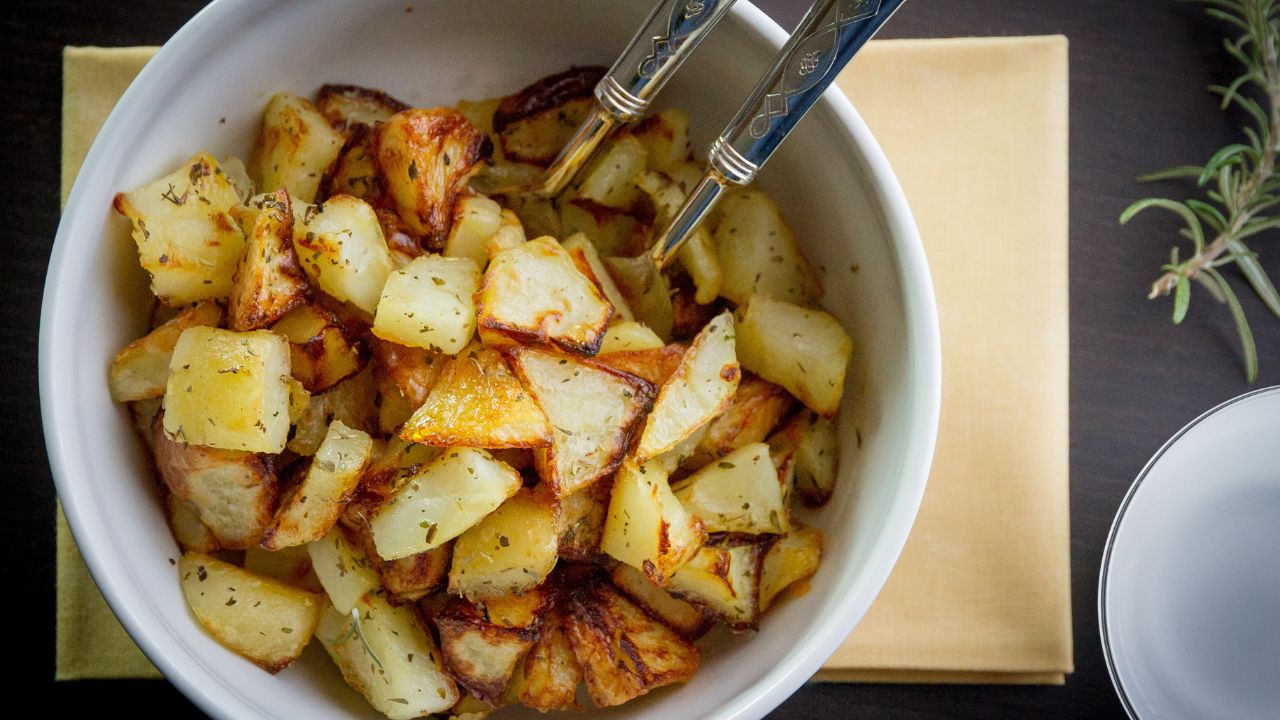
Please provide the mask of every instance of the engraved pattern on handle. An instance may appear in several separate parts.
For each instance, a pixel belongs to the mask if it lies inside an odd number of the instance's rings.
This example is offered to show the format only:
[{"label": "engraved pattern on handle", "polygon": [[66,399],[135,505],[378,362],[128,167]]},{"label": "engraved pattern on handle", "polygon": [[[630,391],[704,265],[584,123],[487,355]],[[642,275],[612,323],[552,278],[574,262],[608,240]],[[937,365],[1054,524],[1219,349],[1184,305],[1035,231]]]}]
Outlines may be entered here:
[{"label": "engraved pattern on handle", "polygon": [[721,136],[722,143],[735,149],[741,157],[758,169],[837,75],[848,61],[901,5],[904,0],[816,0],[757,87]]},{"label": "engraved pattern on handle", "polygon": [[601,102],[623,122],[636,118],[707,33],[727,12],[735,0],[663,0],[654,9],[626,49],[610,69],[602,83],[607,81],[610,86],[610,94],[616,98],[623,92],[628,97],[625,103]]}]

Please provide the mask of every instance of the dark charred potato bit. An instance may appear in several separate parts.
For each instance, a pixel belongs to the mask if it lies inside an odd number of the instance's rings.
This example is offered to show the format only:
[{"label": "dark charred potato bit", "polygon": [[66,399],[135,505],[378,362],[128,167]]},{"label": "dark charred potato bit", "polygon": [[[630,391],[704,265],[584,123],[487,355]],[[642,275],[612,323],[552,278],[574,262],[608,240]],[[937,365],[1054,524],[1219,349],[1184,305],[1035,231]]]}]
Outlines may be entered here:
[{"label": "dark charred potato bit", "polygon": [[410,230],[424,237],[428,243],[443,245],[452,224],[454,204],[458,194],[466,189],[468,180],[490,146],[487,137],[478,130],[457,110],[449,108],[407,110],[394,115],[380,127],[377,143],[377,160],[390,195],[401,218]]},{"label": "dark charred potato bit", "polygon": [[396,113],[408,109],[408,105],[382,91],[354,85],[338,84],[325,84],[318,90],[316,105],[321,112],[337,130],[350,132],[360,125],[371,127],[386,120]]},{"label": "dark charred potato bit", "polygon": [[551,162],[589,112],[593,102],[592,91],[606,70],[602,66],[576,68],[541,79],[513,95],[503,98],[493,116],[493,127],[499,138],[505,158],[511,160],[545,166]]}]

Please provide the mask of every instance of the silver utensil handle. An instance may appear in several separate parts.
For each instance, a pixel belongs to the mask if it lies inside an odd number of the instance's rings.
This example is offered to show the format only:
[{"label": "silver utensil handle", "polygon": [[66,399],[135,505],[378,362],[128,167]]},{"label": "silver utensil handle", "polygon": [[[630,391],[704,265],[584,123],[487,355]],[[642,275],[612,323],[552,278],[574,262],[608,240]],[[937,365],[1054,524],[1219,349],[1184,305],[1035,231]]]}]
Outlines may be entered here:
[{"label": "silver utensil handle", "polygon": [[595,96],[602,106],[619,121],[628,122],[639,118],[646,110],[650,101],[677,70],[701,40],[728,11],[735,0],[662,0],[657,5],[621,55],[595,88]]},{"label": "silver utensil handle", "polygon": [[708,161],[732,183],[748,184],[781,143],[854,55],[902,4],[905,0],[819,0],[810,8],[759,83],[711,148]]},{"label": "silver utensil handle", "polygon": [[607,137],[620,125],[639,119],[647,110],[650,102],[704,37],[728,11],[735,0],[661,0],[654,9],[618,59],[594,88],[595,108],[579,127],[548,169],[538,191],[545,196],[556,196],[588,161]]},{"label": "silver utensil handle", "polygon": [[653,251],[653,259],[662,265],[669,263],[685,240],[709,213],[729,186],[749,184],[777,148],[850,60],[901,5],[906,0],[816,0],[744,104],[709,149],[707,174],[689,196],[685,204],[658,239]]}]

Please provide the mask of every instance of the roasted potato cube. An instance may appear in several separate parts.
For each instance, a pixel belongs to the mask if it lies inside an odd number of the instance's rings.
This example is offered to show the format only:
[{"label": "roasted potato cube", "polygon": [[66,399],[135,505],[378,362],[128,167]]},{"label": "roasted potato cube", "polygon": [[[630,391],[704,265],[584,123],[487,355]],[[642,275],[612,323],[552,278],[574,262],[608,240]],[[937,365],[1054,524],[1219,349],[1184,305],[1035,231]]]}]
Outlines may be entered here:
[{"label": "roasted potato cube", "polygon": [[813,576],[818,568],[823,548],[824,538],[821,530],[796,524],[790,532],[776,540],[765,554],[762,562],[759,595],[759,603],[762,612],[768,609],[781,592]]},{"label": "roasted potato cube", "polygon": [[632,128],[632,133],[646,148],[649,168],[669,174],[690,159],[691,152],[689,137],[689,115],[680,109],[664,109],[646,118]]},{"label": "roasted potato cube", "polygon": [[296,660],[313,635],[320,615],[321,605],[316,595],[272,579],[259,576],[201,553],[186,553],[179,559],[178,568],[181,587],[189,608],[206,630],[222,644],[271,673],[278,672]]},{"label": "roasted potato cube", "polygon": [[475,600],[515,593],[522,593],[543,582],[557,563],[557,546],[556,508],[547,494],[522,489],[456,539],[449,577],[449,592]]},{"label": "roasted potato cube", "polygon": [[760,614],[759,593],[762,546],[757,543],[739,543],[716,546],[704,545],[695,556],[677,570],[669,579],[666,588],[672,594],[703,606],[731,627],[738,629],[756,629]]},{"label": "roasted potato cube", "polygon": [[696,671],[699,661],[699,652],[696,646],[648,615],[605,581],[594,579],[577,584],[570,592],[565,617],[565,626],[574,654],[582,668],[590,697],[597,706],[606,707],[620,704],[659,687],[688,680]]},{"label": "roasted potato cube", "polygon": [[322,539],[334,526],[355,489],[370,458],[373,441],[368,434],[348,427],[338,420],[330,424],[327,433],[302,481],[283,502],[272,525],[265,533],[262,545],[266,550],[277,550],[285,547],[296,546]]},{"label": "roasted potato cube", "polygon": [[[385,203],[387,193],[384,180],[377,165],[375,145],[378,133],[367,126],[361,124],[353,127],[341,152],[328,173],[321,182],[315,199],[322,201],[326,198],[339,195],[347,195],[361,199],[379,208]],[[388,239],[389,247],[394,245],[384,223],[384,234]],[[399,224],[399,215],[389,210],[395,221]],[[409,249],[418,250],[416,240]]]},{"label": "roasted potato cube", "polygon": [[348,683],[368,700],[372,706],[392,720],[408,720],[447,710],[460,698],[457,687],[443,669],[440,655],[430,635],[411,607],[394,607],[378,594],[369,594],[362,598],[351,613],[342,613],[330,606],[323,613],[316,634]]},{"label": "roasted potato cube", "polygon": [[199,510],[193,505],[170,492],[165,497],[170,528],[180,548],[185,552],[212,552],[222,549],[213,531],[200,520]]},{"label": "roasted potato cube", "polygon": [[604,296],[614,308],[614,320],[630,321],[635,320],[621,292],[605,268],[593,243],[583,233],[575,233],[562,244],[569,253],[580,271],[594,282]]},{"label": "roasted potato cube", "polygon": [[657,461],[638,466],[629,460],[624,462],[615,479],[600,546],[601,550],[616,559],[640,570],[656,584],[665,585],[674,572],[696,554],[706,538],[706,533],[697,517],[686,511],[670,490],[664,468]]},{"label": "roasted potato cube", "polygon": [[782,534],[790,528],[778,474],[766,443],[752,443],[708,464],[672,489],[675,496],[687,510],[697,516],[709,533]]},{"label": "roasted potato cube", "polygon": [[534,462],[539,474],[552,488],[556,497],[564,497],[615,471],[630,443],[631,437],[653,399],[653,387],[642,380],[587,361],[518,346],[509,353],[513,368],[544,412],[553,429],[551,447],[537,451]]},{"label": "roasted potato cube", "polygon": [[313,292],[300,266],[293,243],[293,217],[290,198],[286,190],[281,189],[258,199],[259,208],[246,228],[248,243],[236,269],[228,307],[230,329],[240,331],[261,329],[278,320],[293,309],[310,301]]},{"label": "roasted potato cube", "polygon": [[[723,277],[713,236],[704,224],[697,227],[677,252],[677,260],[688,273],[696,289],[695,299],[698,304],[706,305],[713,302],[720,293]],[[636,177],[634,181],[637,187],[650,198],[656,210],[655,225],[664,226],[677,215],[688,193],[661,173],[650,171]]]},{"label": "roasted potato cube", "polygon": [[172,174],[130,192],[116,194],[113,208],[131,221],[142,268],[150,275],[152,292],[166,305],[177,306],[202,300],[226,297],[231,290],[233,273],[245,245],[245,236],[228,211],[243,200],[228,177],[211,154],[201,151]]},{"label": "roasted potato cube", "polygon": [[290,343],[291,374],[310,392],[320,392],[357,373],[364,363],[361,353],[336,316],[318,305],[305,305],[287,314],[271,327],[273,331],[285,337]]},{"label": "roasted potato cube", "polygon": [[247,571],[257,575],[278,580],[288,585],[317,594],[324,594],[324,588],[313,570],[309,553],[305,546],[293,546],[274,551],[265,550],[260,547],[250,548],[245,552],[243,568]]},{"label": "roasted potato cube", "polygon": [[641,323],[633,321],[614,321],[607,329],[601,346],[599,355],[604,362],[609,363],[603,356],[612,353],[642,350],[655,350],[664,347],[663,341],[650,329]]},{"label": "roasted potato cube", "polygon": [[576,690],[582,680],[582,670],[575,656],[568,636],[564,628],[565,621],[561,612],[554,611],[547,615],[540,629],[538,638],[531,649],[517,665],[507,692],[509,697],[523,705],[541,711],[575,709]]},{"label": "roasted potato cube", "polygon": [[109,388],[113,400],[117,402],[127,402],[163,397],[170,370],[170,362],[174,348],[182,332],[189,327],[202,326],[216,326],[221,323],[222,311],[218,304],[208,301],[203,301],[182,311],[147,334],[123,348],[113,359],[109,374]]},{"label": "roasted potato cube", "polygon": [[495,146],[493,152],[493,160],[501,159],[502,151],[500,143],[496,137],[493,127],[493,120],[496,110],[503,101],[504,97],[494,97],[478,100],[460,99],[455,106],[478,130],[486,135],[490,136]]},{"label": "roasted potato cube", "polygon": [[671,288],[665,275],[659,271],[655,263],[646,255],[633,258],[605,257],[603,262],[625,298],[635,318],[653,330],[657,335],[665,340],[670,340],[674,322],[674,311],[671,298]]},{"label": "roasted potato cube", "polygon": [[283,91],[272,98],[264,112],[262,124],[249,164],[250,175],[260,192],[271,192],[284,187],[293,198],[303,203],[315,201],[320,181],[337,158],[346,140],[309,100]]},{"label": "roasted potato cube", "polygon": [[152,445],[156,466],[163,481],[174,499],[188,504],[212,534],[221,549],[244,549],[257,545],[271,521],[279,492],[275,474],[268,459],[262,455],[204,447],[173,440],[164,432],[163,412],[156,417],[152,432]]},{"label": "roasted potato cube", "polygon": [[478,296],[479,326],[487,344],[502,343],[506,337],[518,342],[550,343],[588,355],[596,354],[614,309],[595,284],[577,268],[568,252],[550,237],[541,237],[500,253],[489,263]]},{"label": "roasted potato cube", "polygon": [[563,197],[559,204],[559,233],[566,238],[581,233],[595,246],[601,255],[616,256],[628,256],[644,250],[644,243],[648,241],[646,226],[626,211],[610,207],[579,197]]},{"label": "roasted potato cube", "polygon": [[370,344],[379,369],[391,379],[412,406],[416,408],[422,405],[441,376],[448,360],[447,356],[422,348],[414,348],[375,339]]},{"label": "roasted potato cube", "polygon": [[375,311],[388,276],[395,267],[377,215],[373,208],[363,200],[347,195],[336,195],[326,199],[323,203],[294,209],[298,220],[295,224],[294,242],[302,267],[319,288],[340,301],[348,301],[365,312],[371,313]]},{"label": "roasted potato cube", "polygon": [[302,415],[295,421],[293,435],[286,447],[297,455],[314,456],[324,439],[332,422],[336,420],[351,428],[370,434],[378,432],[378,409],[375,404],[377,398],[378,386],[371,367],[367,367],[362,371],[341,381],[324,392],[312,395]]},{"label": "roasted potato cube", "polygon": [[639,192],[632,180],[645,171],[647,162],[647,150],[639,140],[628,134],[620,134],[598,151],[597,155],[583,171],[576,190],[576,196],[605,206],[629,210],[638,198]]},{"label": "roasted potato cube", "polygon": [[372,561],[341,526],[334,526],[324,538],[307,544],[306,548],[314,571],[334,607],[341,613],[348,614],[357,606],[360,599],[379,586],[379,577]]},{"label": "roasted potato cube", "polygon": [[502,222],[502,208],[499,204],[486,196],[473,194],[459,197],[455,204],[453,215],[454,220],[445,244],[444,255],[455,258],[469,258],[475,263],[477,268],[483,268],[487,263],[486,243],[498,232]]},{"label": "roasted potato cube", "polygon": [[611,579],[614,585],[625,593],[651,616],[660,621],[687,639],[693,640],[701,636],[710,628],[712,621],[700,608],[670,594],[666,590],[652,582],[640,571],[625,563],[619,563],[612,572]]},{"label": "roasted potato cube", "polygon": [[454,356],[470,342],[475,329],[476,315],[473,297],[479,287],[480,269],[472,259],[425,255],[417,258],[404,268],[391,273],[387,279],[379,301],[372,331],[379,338],[406,346],[426,348]]},{"label": "roasted potato cube", "polygon": [[742,374],[735,353],[733,317],[727,310],[707,324],[694,340],[673,374],[662,386],[652,411],[647,418],[636,452],[638,462],[642,463],[671,449],[730,406]]},{"label": "roasted potato cube", "polygon": [[498,135],[504,158],[544,166],[551,163],[590,111],[593,103],[592,94],[595,85],[604,74],[604,67],[589,66],[573,68],[541,79],[513,95],[502,98],[491,114],[489,124]]},{"label": "roasted potato cube", "polygon": [[318,90],[316,98],[316,106],[334,128],[350,131],[356,125],[374,126],[387,120],[396,113],[408,109],[408,105],[380,90],[353,85],[335,84],[325,84]]},{"label": "roasted potato cube", "polygon": [[453,543],[450,542],[428,551],[393,560],[377,562],[383,587],[394,600],[401,603],[414,601],[443,586],[446,580],[452,556]]},{"label": "roasted potato cube", "polygon": [[748,189],[732,192],[721,202],[721,219],[714,234],[718,260],[723,273],[721,293],[735,304],[743,305],[755,294],[766,295],[780,301],[804,306],[818,299],[822,293],[819,276],[799,248],[791,230],[770,198],[763,192]]},{"label": "roasted potato cube", "polygon": [[741,314],[737,329],[738,356],[744,368],[784,387],[813,411],[826,417],[833,417],[838,410],[843,391],[846,371],[852,352],[852,340],[832,315],[820,310],[805,308],[758,295],[753,297]]},{"label": "roasted potato cube", "polygon": [[451,108],[410,109],[395,114],[381,126],[377,143],[378,161],[390,194],[402,219],[414,231],[431,241],[443,243],[452,225],[456,198],[465,188],[473,170],[483,159],[488,140],[459,112]]},{"label": "roasted potato cube", "polygon": [[519,246],[527,242],[527,237],[520,219],[513,211],[504,208],[500,214],[500,224],[498,230],[486,241],[484,246],[486,262],[490,261],[502,252]]},{"label": "roasted potato cube", "polygon": [[538,636],[537,620],[527,625],[512,626],[493,621],[492,612],[484,605],[479,605],[454,597],[435,619],[445,664],[451,674],[475,696],[493,705],[498,704],[518,661],[533,645]]},{"label": "roasted potato cube", "polygon": [[425,402],[406,424],[401,433],[404,439],[432,445],[497,448],[545,447],[551,443],[552,430],[545,414],[509,369],[505,361],[497,351],[474,344],[446,365],[442,375]]},{"label": "roasted potato cube", "polygon": [[794,469],[794,483],[795,489],[807,506],[819,506],[825,504],[832,495],[836,478],[839,451],[836,429],[832,421],[805,410],[793,416],[769,439],[770,445],[778,451],[791,453]]},{"label": "roasted potato cube", "polygon": [[234,450],[277,453],[284,449],[289,433],[289,346],[279,335],[263,330],[242,333],[197,325],[183,331],[172,354],[164,401],[164,430],[184,443]]},{"label": "roasted potato cube", "polygon": [[599,548],[613,484],[607,480],[601,480],[573,493],[559,498],[557,521],[559,558],[575,562],[591,562],[600,555]]},{"label": "roasted potato cube", "polygon": [[732,403],[724,413],[710,422],[708,431],[690,462],[695,465],[701,465],[746,445],[764,440],[774,428],[791,410],[795,404],[794,398],[780,386],[753,375],[748,374],[743,377],[733,397]]},{"label": "roasted potato cube", "polygon": [[519,473],[482,450],[467,448],[450,448],[419,472],[406,479],[401,489],[376,511],[370,520],[370,526],[379,556],[392,560],[432,549],[461,534],[499,506],[523,486]]},{"label": "roasted potato cube", "polygon": [[599,362],[615,369],[643,379],[657,387],[664,385],[675,372],[680,364],[689,347],[678,342],[653,348],[628,350],[614,352],[598,357]]}]

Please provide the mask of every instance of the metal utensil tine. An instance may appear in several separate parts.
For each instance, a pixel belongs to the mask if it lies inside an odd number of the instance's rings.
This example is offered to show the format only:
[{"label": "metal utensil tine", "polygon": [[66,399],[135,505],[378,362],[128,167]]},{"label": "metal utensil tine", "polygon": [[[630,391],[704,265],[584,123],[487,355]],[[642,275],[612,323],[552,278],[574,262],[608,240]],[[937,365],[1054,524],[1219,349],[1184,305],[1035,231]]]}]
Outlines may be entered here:
[{"label": "metal utensil tine", "polygon": [[739,111],[709,149],[707,173],[657,240],[653,252],[654,260],[665,267],[686,239],[713,208],[724,191],[731,186],[749,184],[763,165],[849,61],[906,0],[816,0],[805,15]]},{"label": "metal utensil tine", "polygon": [[594,89],[596,103],[592,113],[580,126],[549,168],[539,191],[545,195],[556,195],[568,184],[610,134],[620,125],[639,119],[647,110],[651,101],[701,41],[727,12],[735,0],[662,0],[655,7],[622,54]]}]

